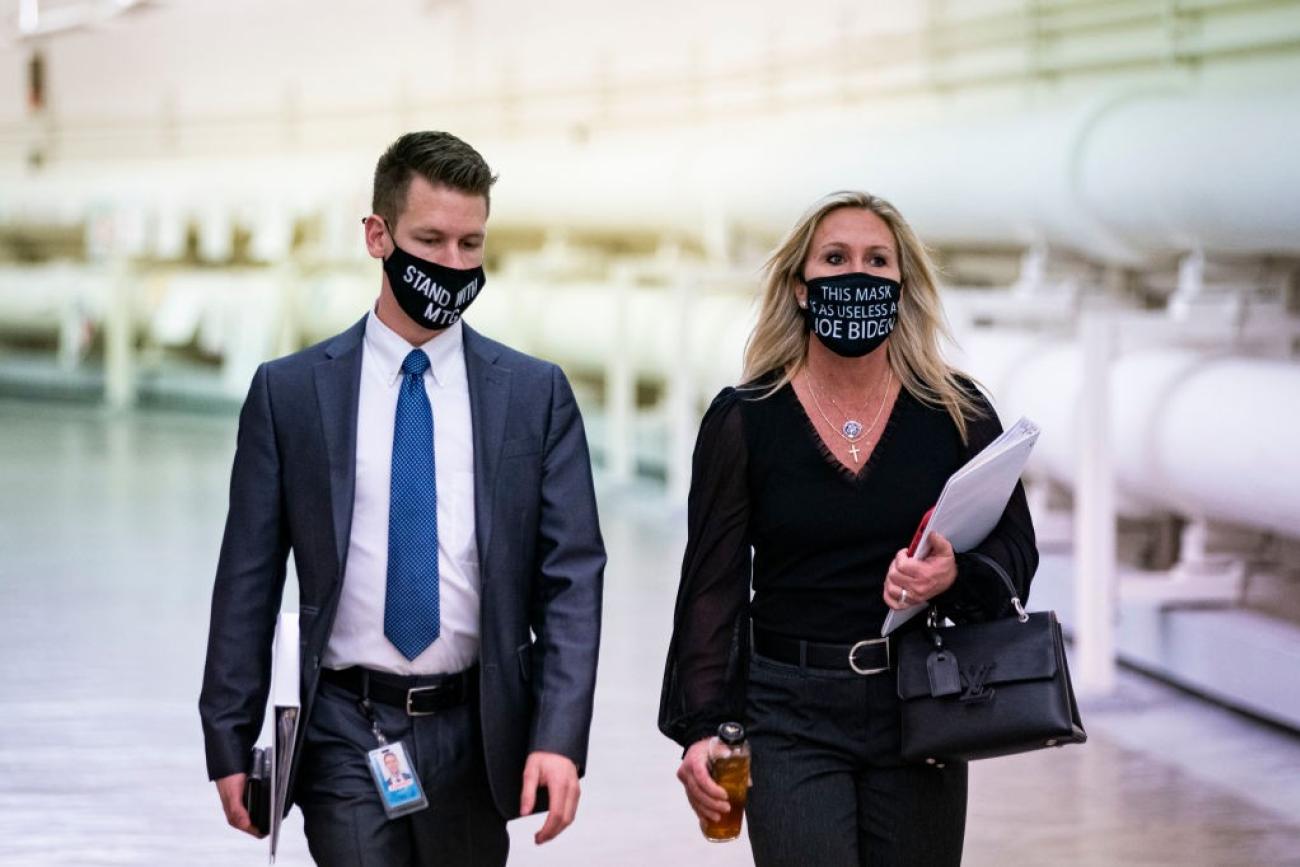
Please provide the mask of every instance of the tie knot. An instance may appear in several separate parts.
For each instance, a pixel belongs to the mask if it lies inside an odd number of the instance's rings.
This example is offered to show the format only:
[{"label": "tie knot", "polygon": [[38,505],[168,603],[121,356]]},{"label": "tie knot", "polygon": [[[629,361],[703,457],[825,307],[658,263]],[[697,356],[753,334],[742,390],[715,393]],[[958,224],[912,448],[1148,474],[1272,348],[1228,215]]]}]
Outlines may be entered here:
[{"label": "tie knot", "polygon": [[402,365],[402,372],[407,375],[421,375],[430,368],[430,363],[426,354],[422,350],[416,349],[410,352],[406,357]]}]

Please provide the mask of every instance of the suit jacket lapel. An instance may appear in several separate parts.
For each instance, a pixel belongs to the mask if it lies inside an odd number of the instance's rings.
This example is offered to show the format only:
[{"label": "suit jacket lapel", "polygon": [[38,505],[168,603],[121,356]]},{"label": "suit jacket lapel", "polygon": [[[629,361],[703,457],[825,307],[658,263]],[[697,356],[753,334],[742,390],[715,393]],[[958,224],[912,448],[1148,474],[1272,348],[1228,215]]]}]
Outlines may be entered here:
[{"label": "suit jacket lapel", "polygon": [[355,325],[341,334],[325,348],[327,359],[314,365],[315,384],[329,465],[332,517],[340,579],[342,575],[349,543],[355,487],[357,418],[366,316]]},{"label": "suit jacket lapel", "polygon": [[500,351],[465,324],[463,336],[473,430],[475,482],[474,486],[476,538],[481,563],[486,563],[492,531],[493,504],[502,445],[505,438],[512,372],[496,364]]}]

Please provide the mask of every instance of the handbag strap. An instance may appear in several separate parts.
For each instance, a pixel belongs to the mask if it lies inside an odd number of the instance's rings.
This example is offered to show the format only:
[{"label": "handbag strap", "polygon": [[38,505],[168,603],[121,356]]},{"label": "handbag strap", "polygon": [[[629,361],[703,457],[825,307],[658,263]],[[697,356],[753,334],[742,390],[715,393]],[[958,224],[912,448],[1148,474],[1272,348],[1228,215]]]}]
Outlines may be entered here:
[{"label": "handbag strap", "polygon": [[971,551],[965,553],[970,557],[974,558],[990,568],[999,576],[1007,588],[1013,605],[1018,617],[1019,622],[1023,623],[1028,621],[1029,617],[1025,610],[1019,597],[1017,589],[1006,571],[997,561],[983,554]]}]

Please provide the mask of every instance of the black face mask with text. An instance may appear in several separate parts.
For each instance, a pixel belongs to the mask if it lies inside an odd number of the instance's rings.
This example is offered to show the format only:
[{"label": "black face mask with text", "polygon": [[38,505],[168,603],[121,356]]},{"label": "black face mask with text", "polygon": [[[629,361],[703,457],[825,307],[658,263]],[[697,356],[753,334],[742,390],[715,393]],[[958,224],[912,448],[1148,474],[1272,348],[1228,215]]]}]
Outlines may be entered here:
[{"label": "black face mask with text", "polygon": [[403,311],[417,324],[429,329],[440,330],[455,324],[480,292],[487,279],[482,266],[466,269],[451,268],[416,256],[400,248],[393,237],[393,252],[383,260],[383,266],[396,300]]},{"label": "black face mask with text", "polygon": [[893,280],[864,273],[849,273],[805,280],[808,305],[805,312],[810,330],[833,353],[847,357],[861,357],[877,349],[895,328],[901,284]]}]

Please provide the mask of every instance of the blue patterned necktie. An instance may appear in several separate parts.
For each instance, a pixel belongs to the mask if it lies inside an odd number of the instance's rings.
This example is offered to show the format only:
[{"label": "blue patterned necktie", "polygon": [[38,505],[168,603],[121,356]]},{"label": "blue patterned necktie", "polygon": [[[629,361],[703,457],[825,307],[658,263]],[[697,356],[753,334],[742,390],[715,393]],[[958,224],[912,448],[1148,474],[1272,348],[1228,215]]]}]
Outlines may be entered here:
[{"label": "blue patterned necktie", "polygon": [[423,350],[412,350],[402,364],[402,379],[396,411],[392,455],[387,577],[384,622],[384,634],[408,660],[412,660],[437,639],[440,631],[437,503],[432,413],[422,378],[430,363]]}]

